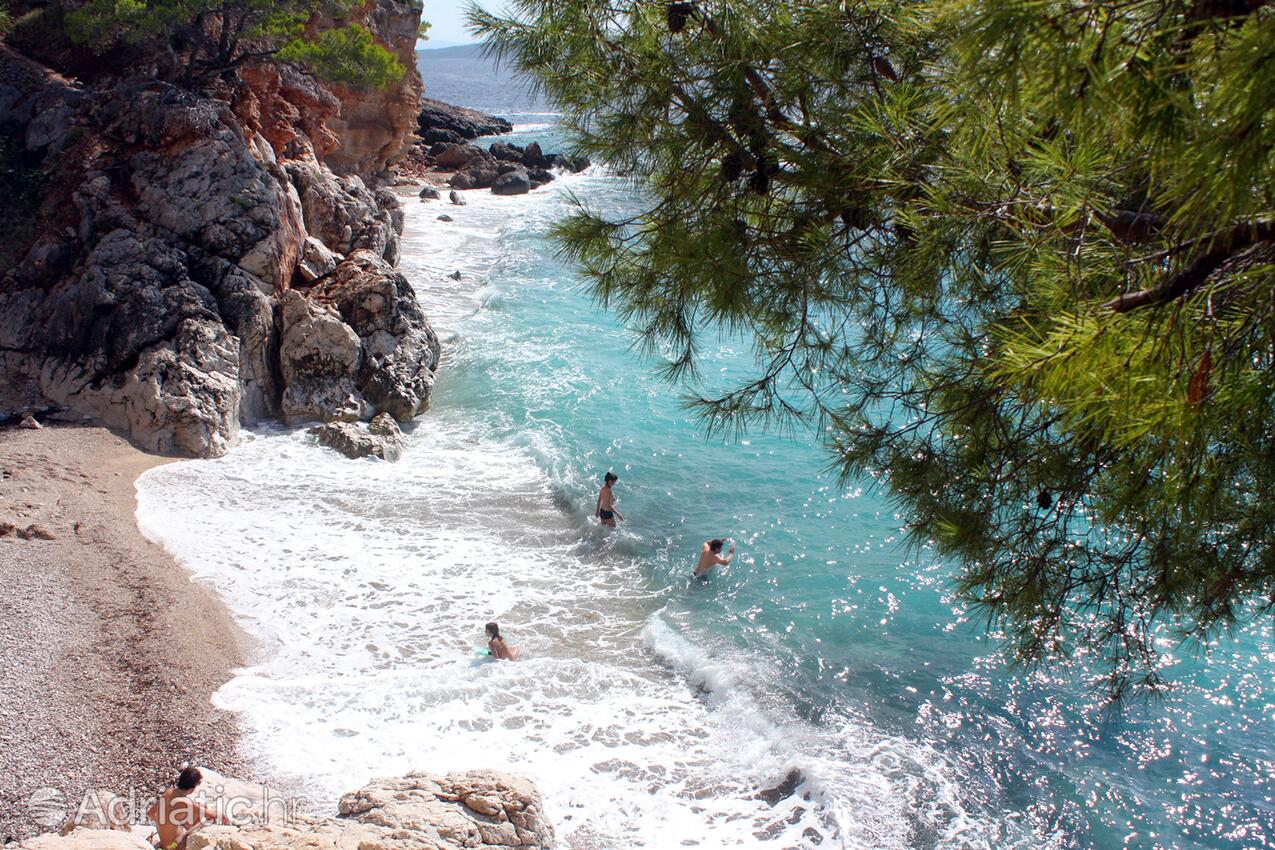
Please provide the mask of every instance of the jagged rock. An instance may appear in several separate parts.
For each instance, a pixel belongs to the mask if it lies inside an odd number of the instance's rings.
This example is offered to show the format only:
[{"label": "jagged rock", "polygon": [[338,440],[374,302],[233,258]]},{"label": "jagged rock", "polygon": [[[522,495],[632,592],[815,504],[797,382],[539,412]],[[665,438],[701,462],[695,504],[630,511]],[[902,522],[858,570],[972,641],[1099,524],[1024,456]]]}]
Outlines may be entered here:
[{"label": "jagged rock", "polygon": [[449,196],[450,202],[454,205],[464,205],[466,203],[454,189],[450,191]]},{"label": "jagged rock", "polygon": [[411,0],[378,0],[355,6],[354,20],[365,25],[377,43],[393,52],[406,71],[397,83],[381,88],[365,88],[336,83],[328,85],[340,103],[340,114],[326,123],[340,142],[339,147],[323,159],[335,171],[342,174],[378,175],[403,158],[407,153],[418,123],[423,85],[416,63],[416,46],[420,27],[421,5]]},{"label": "jagged rock", "polygon": [[302,251],[302,255],[297,267],[298,272],[305,281],[312,282],[332,272],[336,267],[340,258],[334,254],[320,241],[313,237],[307,237]]},{"label": "jagged rock", "polygon": [[547,168],[550,164],[543,154],[541,147],[538,142],[532,142],[524,149],[521,162],[528,167]]},{"label": "jagged rock", "polygon": [[436,200],[440,198],[440,194],[437,188],[430,186],[425,186],[420,191],[418,197],[422,200]]},{"label": "jagged rock", "polygon": [[437,142],[457,142],[482,136],[504,134],[512,131],[512,125],[507,120],[470,109],[454,106],[434,99],[422,98],[418,120],[419,135],[427,144]]},{"label": "jagged rock", "polygon": [[342,797],[339,804],[340,818],[385,828],[397,834],[425,832],[442,848],[522,847],[546,850],[554,845],[553,827],[544,816],[539,794],[530,781],[495,771],[470,771],[442,776],[414,772],[400,778],[376,780],[358,791]]},{"label": "jagged rock", "polygon": [[[356,331],[337,314],[299,316],[283,306],[292,286],[322,282],[352,252],[370,253],[383,272],[397,261],[404,213],[393,194],[354,176],[337,176],[319,159],[345,143],[333,165],[359,160],[377,171],[407,143],[418,112],[412,73],[390,93],[350,92],[342,102],[304,73],[274,63],[249,63],[209,97],[162,82],[146,69],[82,67],[84,74],[64,77],[0,44],[0,127],[51,180],[25,243],[18,246],[12,268],[0,271],[0,385],[26,389],[5,392],[0,417],[8,423],[13,412],[60,410],[93,415],[149,451],[200,456],[221,455],[233,444],[240,424],[268,417],[366,417],[380,409],[419,410],[428,396],[437,345],[409,286],[391,283],[395,329]],[[419,7],[396,0],[372,0],[353,15],[411,63]],[[327,130],[328,119],[340,123],[338,136]],[[365,384],[382,402],[367,399]]]},{"label": "jagged rock", "polygon": [[321,159],[339,146],[340,141],[327,125],[340,114],[341,102],[313,77],[288,64],[260,61],[247,63],[239,72],[246,85],[231,105],[235,112],[247,126],[254,128],[268,141],[276,155],[297,158],[309,156]]},{"label": "jagged rock", "polygon": [[368,426],[350,422],[334,422],[312,428],[309,433],[315,436],[320,444],[331,448],[352,459],[375,457],[390,461],[398,460],[402,451],[402,440],[395,425],[394,433],[373,433]]},{"label": "jagged rock", "polygon": [[346,255],[357,249],[371,250],[393,263],[397,260],[401,222],[396,226],[395,211],[402,213],[392,193],[374,193],[368,189],[362,179],[356,176],[335,176],[321,165],[311,162],[289,162],[285,168],[298,194],[306,231],[336,253]]},{"label": "jagged rock", "polygon": [[512,195],[525,194],[531,190],[531,182],[527,172],[521,169],[517,169],[501,174],[494,182],[491,187],[492,194],[501,195]]},{"label": "jagged rock", "polygon": [[438,339],[424,314],[408,281],[371,251],[356,251],[315,287],[311,295],[335,305],[346,323],[352,328],[362,342],[362,358],[356,385],[374,412],[387,412],[401,423],[424,411],[428,404],[440,352]]},{"label": "jagged rock", "polygon": [[27,413],[21,420],[18,425],[19,428],[31,430],[40,430],[42,427],[35,417]]},{"label": "jagged rock", "polygon": [[462,273],[458,270],[447,276],[453,280],[458,281],[462,279]]},{"label": "jagged rock", "polygon": [[355,421],[365,417],[371,407],[357,388],[357,377],[363,360],[362,344],[358,336],[334,308],[291,290],[284,295],[281,311],[282,337],[280,347],[280,357],[284,389],[281,406],[286,422],[319,421]]},{"label": "jagged rock", "polygon": [[550,167],[559,168],[569,171],[573,173],[578,173],[590,167],[591,163],[587,157],[579,156],[571,156],[560,154],[549,154],[544,157],[549,163]]},{"label": "jagged rock", "polygon": [[496,159],[521,163],[524,155],[524,150],[518,146],[503,142],[494,142],[489,147],[488,152]]},{"label": "jagged rock", "polygon": [[387,413],[379,413],[369,423],[368,427],[369,433],[382,436],[392,436],[397,437],[402,433],[397,421]]},{"label": "jagged rock", "polygon": [[462,190],[471,189],[488,188],[492,186],[500,175],[500,168],[502,164],[484,154],[477,158],[471,160],[465,165],[464,169],[452,175],[448,182],[453,188]]},{"label": "jagged rock", "polygon": [[436,166],[442,169],[451,169],[462,168],[473,159],[482,157],[484,153],[481,149],[475,146],[466,144],[447,144],[434,156]]}]

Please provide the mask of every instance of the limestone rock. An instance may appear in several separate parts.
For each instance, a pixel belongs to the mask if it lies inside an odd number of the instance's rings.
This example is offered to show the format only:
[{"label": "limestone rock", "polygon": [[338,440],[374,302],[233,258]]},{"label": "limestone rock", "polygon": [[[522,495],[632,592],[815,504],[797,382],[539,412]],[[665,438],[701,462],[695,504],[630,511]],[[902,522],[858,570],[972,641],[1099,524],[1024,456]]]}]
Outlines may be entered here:
[{"label": "limestone rock", "polygon": [[34,430],[40,430],[42,427],[35,417],[27,413],[20,421],[18,427],[23,429]]},{"label": "limestone rock", "polygon": [[[501,848],[550,849],[554,840],[553,827],[544,816],[541,798],[530,781],[495,771],[473,771],[442,776],[415,772],[399,778],[377,780],[341,799],[337,818],[292,813],[291,817],[272,816],[267,807],[236,807],[236,825],[204,825],[191,832],[186,850],[497,850]],[[65,835],[47,833],[17,845],[17,850],[149,850],[143,837],[152,831],[146,827],[135,827],[130,831],[94,829],[79,825]],[[246,795],[229,789],[223,795],[241,799]],[[233,786],[235,780],[220,780]],[[331,427],[356,428],[345,424]]]},{"label": "limestone rock", "polygon": [[145,838],[142,830],[126,832],[106,829],[76,829],[65,835],[48,833],[20,842],[17,846],[17,850],[155,850]]},{"label": "limestone rock", "polygon": [[285,168],[298,194],[306,231],[336,253],[346,255],[357,249],[371,250],[391,263],[397,262],[401,219],[396,221],[397,202],[392,193],[373,193],[358,176],[335,176],[324,166],[311,162],[289,162]]},{"label": "limestone rock", "polygon": [[290,290],[284,296],[281,311],[282,336],[280,346],[280,358],[284,389],[281,406],[286,422],[320,421],[354,421],[363,418],[370,407],[357,388],[356,381],[362,362],[362,344],[354,330],[344,322],[335,308]]},{"label": "limestone rock", "polygon": [[418,125],[423,84],[416,66],[416,47],[423,6],[410,0],[377,0],[362,5],[354,17],[370,31],[377,43],[395,53],[406,72],[397,83],[380,89],[366,89],[337,83],[328,86],[340,102],[340,114],[326,122],[339,141],[339,147],[323,159],[335,171],[342,174],[377,175],[404,157]]},{"label": "limestone rock", "polygon": [[554,839],[552,826],[544,816],[540,796],[530,781],[497,771],[470,771],[442,776],[415,772],[399,778],[376,780],[358,791],[342,797],[339,806],[340,817],[401,832],[434,832],[441,847],[505,847],[552,848]]},{"label": "limestone rock", "polygon": [[332,272],[338,263],[340,259],[319,240],[313,237],[307,237],[303,247],[301,259],[297,267],[298,272],[305,281],[312,282]]},{"label": "limestone rock", "polygon": [[[334,422],[310,428],[310,433],[315,436],[320,444],[334,449],[347,457],[354,459],[369,457],[375,457],[391,461],[399,459],[402,451],[402,439],[395,422],[393,433],[382,427],[373,433],[370,425],[366,426],[359,423],[347,422]],[[377,419],[388,418],[388,414],[380,414]]]},{"label": "limestone rock", "polygon": [[[0,269],[0,384],[10,388],[0,404],[0,420],[12,422],[14,414],[60,410],[96,417],[151,452],[200,456],[222,455],[235,441],[240,424],[270,418],[360,419],[385,408],[400,417],[423,408],[432,382],[438,344],[408,284],[394,275],[404,214],[393,194],[344,171],[378,172],[408,143],[418,115],[419,78],[413,71],[388,92],[330,92],[305,73],[275,63],[247,63],[212,96],[169,85],[145,69],[83,67],[84,75],[63,76],[0,44],[0,127],[51,179],[26,241],[16,247],[11,269]],[[290,292],[325,281],[355,252],[367,255],[356,265],[378,270],[354,287],[347,272],[335,287],[349,289],[346,307],[358,301],[353,290],[382,291],[385,314],[356,326],[324,300],[295,302]],[[410,2],[371,0],[353,14],[411,67],[420,7]]]},{"label": "limestone rock", "polygon": [[362,343],[362,358],[357,377],[358,390],[376,412],[387,412],[400,422],[407,421],[427,408],[440,353],[439,341],[418,302],[414,291],[406,278],[370,251],[356,251],[316,285],[310,296],[332,303]]}]

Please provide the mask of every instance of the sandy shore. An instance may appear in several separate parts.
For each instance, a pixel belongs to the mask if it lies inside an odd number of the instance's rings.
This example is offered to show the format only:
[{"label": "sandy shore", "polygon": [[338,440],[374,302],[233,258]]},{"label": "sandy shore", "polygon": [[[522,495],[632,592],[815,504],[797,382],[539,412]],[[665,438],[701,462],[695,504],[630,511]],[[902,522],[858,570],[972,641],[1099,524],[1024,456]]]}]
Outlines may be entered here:
[{"label": "sandy shore", "polygon": [[237,754],[238,733],[232,717],[213,708],[209,697],[243,661],[246,642],[215,593],[197,583],[165,550],[145,539],[136,528],[134,481],[141,472],[167,460],[144,454],[102,427],[53,426],[40,430],[0,429],[0,843],[46,831],[50,824],[35,821],[28,803],[36,789],[56,788],[76,805],[88,787],[147,796],[172,779],[175,767],[188,759],[241,777],[256,774]]}]

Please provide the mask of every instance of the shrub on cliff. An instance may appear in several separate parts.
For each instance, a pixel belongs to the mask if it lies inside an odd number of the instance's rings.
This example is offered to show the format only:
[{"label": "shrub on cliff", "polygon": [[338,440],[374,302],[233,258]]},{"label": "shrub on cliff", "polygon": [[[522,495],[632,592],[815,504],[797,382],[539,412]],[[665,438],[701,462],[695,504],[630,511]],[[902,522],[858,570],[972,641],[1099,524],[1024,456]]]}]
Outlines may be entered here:
[{"label": "shrub on cliff", "polygon": [[1136,681],[1156,682],[1160,636],[1208,636],[1275,607],[1275,192],[1275,6],[1264,2],[925,0],[597,3],[592,0],[518,0],[502,15],[471,8],[471,21],[493,49],[536,77],[565,112],[580,150],[647,186],[650,200],[643,214],[610,219],[584,207],[557,228],[562,244],[607,302],[642,332],[651,351],[670,355],[669,376],[694,376],[702,336],[724,326],[755,339],[759,369],[739,386],[713,387],[689,400],[714,429],[801,419],[818,425],[841,472],[885,481],[914,537],[963,565],[957,586],[1028,663],[1070,652],[1107,659],[1114,694]]},{"label": "shrub on cliff", "polygon": [[[94,0],[66,0],[65,28],[72,40],[101,53],[121,45],[154,50],[162,58],[161,67],[167,77],[187,85],[200,85],[232,72],[246,62],[271,58],[301,65],[321,79],[375,89],[398,81],[406,71],[393,53],[375,41],[369,31],[358,23],[340,23],[360,5],[350,0]],[[330,26],[319,26],[320,21],[334,21]]]}]

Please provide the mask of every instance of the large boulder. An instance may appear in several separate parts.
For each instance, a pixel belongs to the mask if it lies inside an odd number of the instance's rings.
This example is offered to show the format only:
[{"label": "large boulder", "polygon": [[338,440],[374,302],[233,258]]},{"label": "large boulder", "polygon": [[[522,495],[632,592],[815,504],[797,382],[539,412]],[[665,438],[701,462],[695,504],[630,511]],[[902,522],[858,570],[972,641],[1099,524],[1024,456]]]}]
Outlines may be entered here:
[{"label": "large boulder", "polygon": [[452,188],[461,190],[487,188],[491,187],[500,175],[500,167],[509,163],[499,163],[485,154],[469,161],[465,168],[452,175],[448,182]]},{"label": "large boulder", "polygon": [[519,168],[501,174],[491,186],[492,193],[499,195],[515,195],[528,193],[532,187],[530,178],[526,170]]},{"label": "large boulder", "polygon": [[351,327],[344,322],[336,309],[294,291],[285,294],[281,308],[282,337],[280,347],[280,359],[284,388],[281,405],[285,420],[291,423],[310,421],[330,422],[339,421],[354,422],[369,415],[370,406],[357,387],[357,380],[363,357],[361,340]]},{"label": "large boulder", "polygon": [[[257,791],[245,794],[234,791],[208,801],[236,821],[236,825],[204,825],[194,830],[187,839],[186,850],[513,850],[549,850],[554,844],[554,830],[544,813],[541,797],[530,781],[504,773],[484,770],[446,774],[410,773],[400,778],[375,780],[363,788],[341,798],[338,817],[320,817],[268,805],[249,805]],[[77,827],[64,835],[49,833],[19,843],[14,850],[147,850],[150,846],[143,838],[151,830],[139,826],[128,832]]]},{"label": "large boulder", "polygon": [[371,251],[356,251],[310,291],[310,296],[334,305],[344,321],[360,338],[362,355],[356,385],[372,412],[387,412],[400,422],[408,421],[428,406],[440,353],[439,341],[406,278]]},{"label": "large boulder", "polygon": [[473,159],[482,157],[484,153],[481,149],[475,146],[466,144],[448,144],[442,146],[438,153],[433,155],[436,166],[441,169],[458,169],[463,167]]},{"label": "large boulder", "polygon": [[399,459],[403,449],[403,441],[400,430],[395,420],[386,413],[380,413],[368,424],[345,422],[328,423],[311,429],[310,433],[315,436],[320,444],[331,448],[352,459],[371,457],[392,461]]}]

